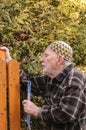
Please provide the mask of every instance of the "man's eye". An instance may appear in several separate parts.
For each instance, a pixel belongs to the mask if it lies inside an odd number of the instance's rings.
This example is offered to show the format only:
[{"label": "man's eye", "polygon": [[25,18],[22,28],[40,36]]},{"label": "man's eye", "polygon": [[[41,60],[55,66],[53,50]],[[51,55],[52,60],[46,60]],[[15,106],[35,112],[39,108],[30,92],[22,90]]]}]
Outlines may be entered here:
[{"label": "man's eye", "polygon": [[48,54],[44,54],[44,57],[48,57]]}]

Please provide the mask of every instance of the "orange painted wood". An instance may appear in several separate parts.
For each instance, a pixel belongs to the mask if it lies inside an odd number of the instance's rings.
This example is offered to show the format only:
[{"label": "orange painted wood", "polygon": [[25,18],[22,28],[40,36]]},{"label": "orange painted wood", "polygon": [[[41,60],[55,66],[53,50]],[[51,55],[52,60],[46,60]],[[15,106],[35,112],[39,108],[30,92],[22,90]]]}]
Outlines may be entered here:
[{"label": "orange painted wood", "polygon": [[9,105],[9,124],[10,130],[20,130],[20,89],[19,74],[19,63],[17,61],[13,60],[11,60],[8,64],[8,91]]},{"label": "orange painted wood", "polygon": [[[7,130],[7,102],[6,99],[7,101],[6,93],[7,95],[6,90],[7,89],[6,82],[6,62],[1,60],[0,61],[0,130]],[[1,57],[1,53],[0,56]],[[4,58],[3,56],[5,55],[2,56]]]},{"label": "orange painted wood", "polygon": [[0,60],[5,60],[6,58],[5,51],[1,50],[0,51]]}]

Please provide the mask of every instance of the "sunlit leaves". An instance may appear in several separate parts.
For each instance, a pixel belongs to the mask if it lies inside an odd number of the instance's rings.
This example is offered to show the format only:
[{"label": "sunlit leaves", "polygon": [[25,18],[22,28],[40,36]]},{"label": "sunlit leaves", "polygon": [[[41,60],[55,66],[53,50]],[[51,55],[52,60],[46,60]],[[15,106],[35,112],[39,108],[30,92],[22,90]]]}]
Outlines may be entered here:
[{"label": "sunlit leaves", "polygon": [[77,1],[71,0],[21,0],[2,0],[0,4],[0,32],[2,44],[7,46],[10,50],[12,56],[16,59],[21,62],[21,66],[27,70],[31,73],[41,73],[40,65],[38,61],[39,61],[39,57],[40,53],[42,53],[46,46],[51,42],[55,40],[62,40],[66,42],[72,46],[74,50],[74,62],[78,65],[82,64],[86,64],[86,51],[85,47],[86,41],[86,14],[85,10],[86,8],[86,4],[84,0],[75,0]]}]

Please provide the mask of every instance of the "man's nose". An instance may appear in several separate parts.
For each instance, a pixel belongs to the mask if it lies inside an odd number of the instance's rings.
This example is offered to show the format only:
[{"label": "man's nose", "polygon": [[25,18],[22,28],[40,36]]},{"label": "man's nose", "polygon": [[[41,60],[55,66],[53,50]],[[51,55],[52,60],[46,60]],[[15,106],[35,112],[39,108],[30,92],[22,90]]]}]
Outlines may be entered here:
[{"label": "man's nose", "polygon": [[41,63],[43,59],[41,55],[40,60]]},{"label": "man's nose", "polygon": [[44,61],[43,60],[43,56],[40,56],[40,62]]}]

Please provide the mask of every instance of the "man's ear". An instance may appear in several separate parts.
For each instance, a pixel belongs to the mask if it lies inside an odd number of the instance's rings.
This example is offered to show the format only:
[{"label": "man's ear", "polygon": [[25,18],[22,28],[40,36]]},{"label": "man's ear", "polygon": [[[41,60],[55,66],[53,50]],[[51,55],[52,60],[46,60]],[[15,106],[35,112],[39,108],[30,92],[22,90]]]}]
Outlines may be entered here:
[{"label": "man's ear", "polygon": [[58,59],[58,63],[59,65],[63,65],[64,61],[64,57],[59,55]]}]

